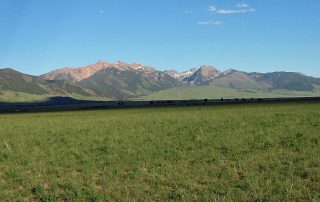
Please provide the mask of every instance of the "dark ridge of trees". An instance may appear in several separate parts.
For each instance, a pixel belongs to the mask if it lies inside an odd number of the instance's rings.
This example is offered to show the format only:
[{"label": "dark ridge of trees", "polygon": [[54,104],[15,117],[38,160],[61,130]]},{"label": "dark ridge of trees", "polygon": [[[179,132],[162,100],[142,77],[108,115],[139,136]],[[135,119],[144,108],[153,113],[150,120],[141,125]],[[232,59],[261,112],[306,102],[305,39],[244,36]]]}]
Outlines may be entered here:
[{"label": "dark ridge of trees", "polygon": [[299,102],[316,102],[320,101],[320,97],[310,97],[276,98],[243,98],[227,99],[223,98],[219,99],[209,99],[179,100],[162,100],[140,101],[130,101],[126,100],[112,101],[93,101],[79,100],[68,97],[53,97],[48,100],[42,102],[24,103],[18,102],[16,103],[0,102],[0,113],[13,112],[25,112],[48,111],[56,111],[73,110],[96,109],[124,108],[147,107],[154,107],[177,106],[207,105],[239,104],[262,103],[276,103]]}]

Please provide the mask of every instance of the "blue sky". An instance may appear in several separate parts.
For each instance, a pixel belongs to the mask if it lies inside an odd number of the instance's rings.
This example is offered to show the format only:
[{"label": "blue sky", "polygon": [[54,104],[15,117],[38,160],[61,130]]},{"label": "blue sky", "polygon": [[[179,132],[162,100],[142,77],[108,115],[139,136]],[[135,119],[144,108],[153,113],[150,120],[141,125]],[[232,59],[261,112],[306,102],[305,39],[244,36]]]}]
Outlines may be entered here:
[{"label": "blue sky", "polygon": [[20,71],[31,74],[38,75],[59,67],[68,66],[74,67],[94,63],[99,60],[114,62],[118,60],[129,62],[137,62],[153,66],[159,69],[171,69],[184,70],[206,64],[212,65],[222,70],[232,68],[247,71],[256,71],[267,72],[279,70],[301,72],[311,75],[320,77],[320,0],[314,0],[142,0],[0,0],[0,67],[12,67]]}]

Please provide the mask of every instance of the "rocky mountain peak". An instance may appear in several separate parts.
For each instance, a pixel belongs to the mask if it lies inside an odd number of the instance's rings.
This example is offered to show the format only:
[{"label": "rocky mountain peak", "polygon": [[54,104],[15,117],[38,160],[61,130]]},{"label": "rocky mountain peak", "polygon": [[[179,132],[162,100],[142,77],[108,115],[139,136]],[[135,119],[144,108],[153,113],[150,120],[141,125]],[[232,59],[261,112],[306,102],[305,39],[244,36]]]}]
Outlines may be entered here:
[{"label": "rocky mountain peak", "polygon": [[122,61],[118,61],[114,63],[113,66],[116,67],[121,68],[119,69],[123,68],[127,68],[131,65]]},{"label": "rocky mountain peak", "polygon": [[203,76],[208,77],[213,77],[211,78],[217,77],[220,73],[220,71],[215,68],[216,67],[205,65],[204,65],[200,67],[199,70],[199,71]]},{"label": "rocky mountain peak", "polygon": [[74,68],[66,67],[55,70],[43,75],[40,77],[46,80],[67,80],[73,82],[78,82],[91,76],[97,72],[104,69],[111,68],[115,68],[122,71],[131,69],[134,70],[145,71],[146,73],[150,73],[156,71],[153,68],[145,66],[141,64],[135,63],[130,64],[122,61],[118,61],[114,63],[110,63],[102,60],[90,65]]},{"label": "rocky mountain peak", "polygon": [[188,77],[192,76],[197,70],[198,72],[198,69],[197,68],[193,68],[186,71],[180,72],[179,72],[175,70],[166,70],[163,72],[174,78],[180,80],[178,81],[182,81]]},{"label": "rocky mountain peak", "polygon": [[100,66],[106,66],[110,65],[110,63],[106,61],[102,60],[99,61],[95,64],[93,65]]},{"label": "rocky mountain peak", "polygon": [[198,85],[207,84],[211,82],[212,80],[220,75],[220,71],[215,68],[215,67],[207,65],[203,65],[198,69],[191,75],[183,80],[185,83]]},{"label": "rocky mountain peak", "polygon": [[202,65],[202,67],[201,65],[199,69],[202,70],[217,70],[214,66],[208,65]]}]

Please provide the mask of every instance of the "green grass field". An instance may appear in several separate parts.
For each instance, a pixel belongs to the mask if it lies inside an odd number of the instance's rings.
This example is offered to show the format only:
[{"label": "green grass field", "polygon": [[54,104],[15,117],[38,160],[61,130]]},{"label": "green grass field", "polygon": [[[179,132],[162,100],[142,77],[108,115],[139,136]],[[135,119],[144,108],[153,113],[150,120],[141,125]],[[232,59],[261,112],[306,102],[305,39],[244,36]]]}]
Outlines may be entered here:
[{"label": "green grass field", "polygon": [[216,85],[204,85],[202,86],[196,86],[178,87],[160,91],[141,97],[135,98],[137,100],[169,100],[174,99],[172,100],[195,99],[202,99],[206,98],[211,99],[220,99],[221,97],[228,98],[264,98],[287,97],[316,96],[320,96],[320,87],[316,85],[316,89],[313,91],[302,91],[284,90],[286,89],[269,91],[246,89],[248,90],[242,89],[238,89],[228,88]]},{"label": "green grass field", "polygon": [[[62,95],[53,95],[55,94],[47,95],[42,95],[30,94],[21,92],[5,91],[1,91],[0,89],[0,102],[43,102],[47,101],[51,97],[60,96],[64,96]],[[107,101],[112,100],[111,98],[103,97],[88,97],[77,94],[70,94],[67,96],[80,100],[86,100],[103,101]]]},{"label": "green grass field", "polygon": [[157,108],[70,112],[15,114],[0,115],[0,201],[135,201],[193,201],[320,201],[320,103],[309,104],[264,104],[200,107]]},{"label": "green grass field", "polygon": [[20,92],[6,91],[0,91],[0,102],[31,102],[44,101],[48,100],[49,96],[43,95],[37,95]]}]

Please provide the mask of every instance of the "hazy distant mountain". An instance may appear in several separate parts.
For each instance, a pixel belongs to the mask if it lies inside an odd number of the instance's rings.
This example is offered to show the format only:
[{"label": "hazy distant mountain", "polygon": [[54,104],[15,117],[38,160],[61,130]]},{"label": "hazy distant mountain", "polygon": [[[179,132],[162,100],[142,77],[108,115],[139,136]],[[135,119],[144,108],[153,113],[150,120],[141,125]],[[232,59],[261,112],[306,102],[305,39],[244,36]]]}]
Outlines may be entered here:
[{"label": "hazy distant mountain", "polygon": [[274,72],[272,73],[250,73],[249,75],[253,78],[259,83],[264,82],[270,85],[272,90],[273,89],[283,89],[301,91],[311,91],[315,89],[315,85],[320,85],[320,79],[304,75],[300,73],[290,72]]},{"label": "hazy distant mountain", "polygon": [[263,90],[268,89],[272,87],[272,85],[267,83],[264,81],[258,81],[253,78],[248,74],[247,73],[231,69],[220,73],[217,77],[216,76],[212,82],[213,84],[221,86],[226,87],[237,89],[246,89]]},{"label": "hazy distant mountain", "polygon": [[[310,92],[306,94],[320,91],[320,79],[293,72],[253,73],[248,73],[232,69],[222,72],[212,66],[208,66],[204,65],[199,68],[194,68],[183,72],[179,72],[174,70],[160,71],[154,68],[137,63],[131,64],[119,61],[115,63],[109,63],[104,61],[100,61],[94,64],[77,68],[61,68],[37,77],[28,75],[9,69],[4,69],[0,70],[0,92],[5,91],[20,92],[39,95],[45,94],[50,95],[67,95],[96,96],[110,97],[116,99],[130,99],[135,97],[144,96],[160,91],[174,89],[173,94],[179,95],[183,92],[190,93],[187,89],[192,89],[193,94],[198,90],[204,93],[215,93],[213,92],[208,92],[208,89],[214,90],[219,89],[219,95],[224,95],[222,90],[232,89],[232,95],[236,95],[235,92],[263,92],[263,94],[276,90],[284,90],[290,97],[290,91],[301,92]],[[202,89],[201,86],[214,86]],[[179,87],[183,87],[183,91],[179,92]],[[193,87],[199,86],[198,89]]]}]

